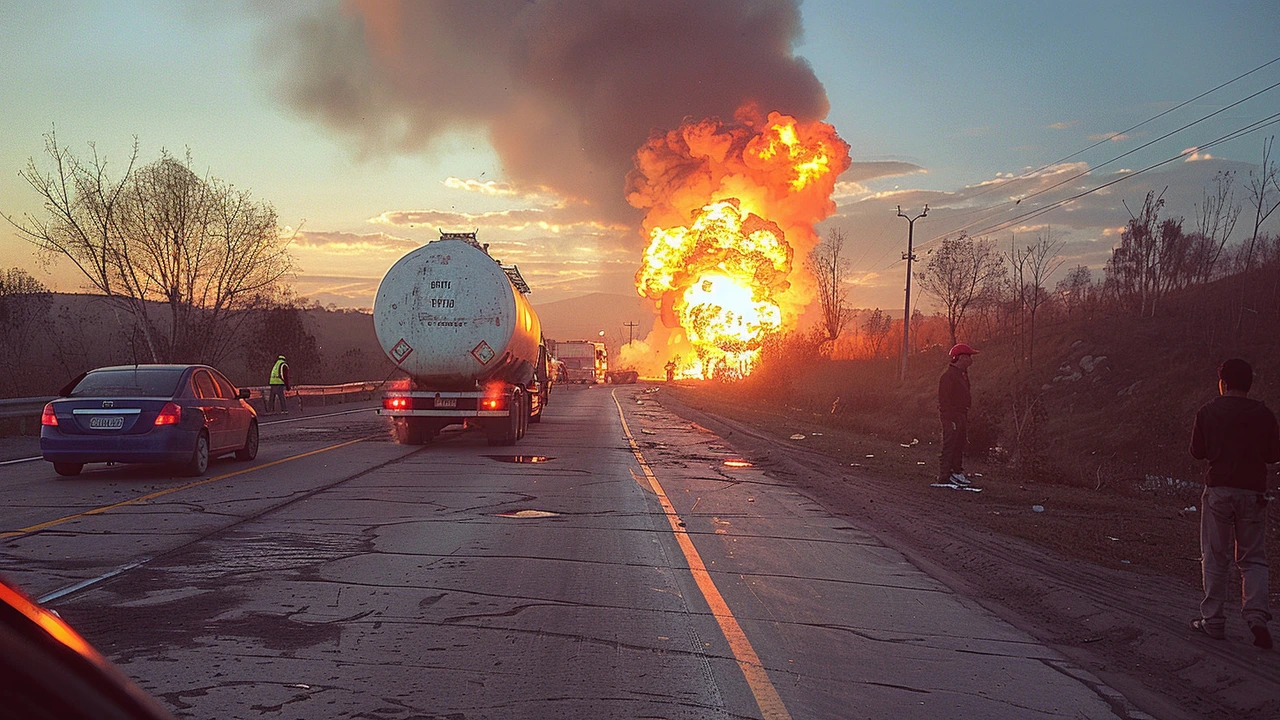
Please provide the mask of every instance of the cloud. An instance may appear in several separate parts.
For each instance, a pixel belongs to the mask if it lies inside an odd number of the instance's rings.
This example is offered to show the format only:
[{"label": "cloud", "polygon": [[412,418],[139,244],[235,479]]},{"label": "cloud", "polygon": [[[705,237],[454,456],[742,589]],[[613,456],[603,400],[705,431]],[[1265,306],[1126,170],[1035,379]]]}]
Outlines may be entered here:
[{"label": "cloud", "polygon": [[1079,124],[1079,120],[1073,120],[1069,121],[1057,122],[1047,126],[1047,129],[1062,130],[1068,129]]},{"label": "cloud", "polygon": [[1130,139],[1129,134],[1108,132],[1106,133],[1100,133],[1092,134],[1087,136],[1089,140],[1096,141],[1108,140],[1112,142],[1121,142]]},{"label": "cloud", "polygon": [[607,219],[635,222],[640,214],[625,204],[623,184],[635,153],[655,128],[676,128],[686,116],[731,118],[747,102],[805,120],[821,119],[829,109],[827,94],[808,63],[791,52],[802,32],[798,0],[627,3],[584,0],[533,3],[526,0],[435,0],[431,2],[353,0],[343,5],[305,5],[261,9],[267,20],[263,41],[280,95],[297,111],[351,138],[363,153],[428,153],[438,139],[454,131],[485,131],[509,178],[518,186],[545,187],[565,197],[586,201]]},{"label": "cloud", "polygon": [[448,188],[490,196],[516,196],[524,194],[510,183],[493,181],[482,182],[474,179],[462,179],[450,176],[441,183]]},{"label": "cloud", "polygon": [[546,208],[526,208],[474,213],[449,210],[403,210],[387,211],[369,220],[373,223],[410,228],[422,227],[447,229],[470,228],[479,228],[517,232],[533,228],[552,233],[592,233],[626,231],[630,226],[600,220],[592,209],[578,205]]},{"label": "cloud", "polygon": [[418,241],[381,232],[366,234],[343,232],[321,232],[299,231],[292,241],[292,248],[308,251],[315,251],[335,255],[361,255],[369,253],[381,253],[402,254],[422,244]]},{"label": "cloud", "polygon": [[926,169],[912,163],[897,161],[875,161],[873,162],[854,162],[847,171],[840,176],[840,181],[836,183],[832,196],[837,201],[844,199],[863,195],[869,192],[866,183],[878,179],[928,173]]}]

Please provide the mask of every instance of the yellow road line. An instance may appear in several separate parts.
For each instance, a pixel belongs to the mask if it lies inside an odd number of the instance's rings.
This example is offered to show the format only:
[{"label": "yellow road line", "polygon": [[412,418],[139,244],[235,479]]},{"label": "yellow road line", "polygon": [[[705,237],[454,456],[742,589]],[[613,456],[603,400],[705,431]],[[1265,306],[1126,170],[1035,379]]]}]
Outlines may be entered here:
[{"label": "yellow road line", "polygon": [[280,464],[348,446],[369,439],[360,438],[262,464],[186,484],[178,487],[168,488],[131,499],[92,509],[17,530],[0,533],[0,540],[22,536],[52,527],[83,517],[101,514],[117,508],[144,502],[173,493],[270,467]]},{"label": "yellow road line", "polygon": [[792,720],[776,689],[769,679],[766,670],[743,630],[718,590],[671,502],[645,459],[628,426],[615,390],[612,395],[631,449],[652,489],[658,498],[675,537],[687,561],[696,584],[711,610],[755,698],[765,720]]}]

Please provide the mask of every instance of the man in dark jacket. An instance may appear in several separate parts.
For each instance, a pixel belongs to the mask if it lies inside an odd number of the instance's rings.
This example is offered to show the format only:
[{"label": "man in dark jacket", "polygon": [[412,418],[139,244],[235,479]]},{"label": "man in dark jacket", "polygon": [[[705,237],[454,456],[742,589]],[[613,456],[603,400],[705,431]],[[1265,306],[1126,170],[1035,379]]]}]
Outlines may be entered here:
[{"label": "man in dark jacket", "polygon": [[1192,621],[1193,628],[1219,640],[1225,636],[1225,603],[1232,550],[1242,579],[1242,615],[1253,635],[1254,645],[1268,650],[1273,645],[1267,624],[1271,617],[1268,607],[1269,573],[1265,551],[1267,463],[1280,462],[1280,427],[1274,414],[1263,403],[1246,397],[1252,385],[1252,368],[1243,359],[1229,359],[1218,368],[1220,396],[1200,408],[1195,417],[1190,449],[1193,457],[1209,461],[1202,498],[1201,541],[1204,594],[1199,617]]},{"label": "man in dark jacket", "polygon": [[963,471],[963,458],[967,437],[967,415],[971,402],[970,382],[967,372],[977,351],[967,344],[959,343],[950,350],[950,364],[939,380],[938,400],[942,429],[942,444],[938,477],[940,483],[966,486],[971,484]]}]

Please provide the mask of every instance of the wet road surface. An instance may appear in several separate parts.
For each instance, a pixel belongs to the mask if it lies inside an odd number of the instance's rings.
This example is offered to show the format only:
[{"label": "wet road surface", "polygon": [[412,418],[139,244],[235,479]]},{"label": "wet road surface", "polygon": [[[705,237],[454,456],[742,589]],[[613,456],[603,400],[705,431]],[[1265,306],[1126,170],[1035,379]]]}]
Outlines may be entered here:
[{"label": "wet road surface", "polygon": [[1118,693],[922,572],[862,530],[736,458],[720,438],[664,410],[644,385],[559,389],[541,422],[514,448],[490,448],[481,433],[447,430],[435,444],[417,448],[393,444],[384,419],[362,412],[263,428],[262,452],[255,463],[217,462],[196,482],[145,468],[97,466],[79,478],[58,479],[46,462],[0,467],[0,570],[47,603],[178,716],[206,718],[623,718],[1141,717]]}]

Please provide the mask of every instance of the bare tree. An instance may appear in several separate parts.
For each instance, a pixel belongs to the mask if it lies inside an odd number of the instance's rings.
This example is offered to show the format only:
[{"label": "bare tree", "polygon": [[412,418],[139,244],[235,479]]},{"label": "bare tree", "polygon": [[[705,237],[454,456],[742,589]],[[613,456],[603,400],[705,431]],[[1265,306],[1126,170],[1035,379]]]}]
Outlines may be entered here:
[{"label": "bare tree", "polygon": [[944,239],[938,249],[932,252],[925,271],[918,275],[923,289],[941,305],[947,321],[952,344],[957,343],[957,332],[967,313],[974,304],[990,297],[998,288],[1006,276],[1005,267],[993,241],[981,238],[975,239],[962,234],[954,239]]},{"label": "bare tree", "polygon": [[847,306],[847,289],[843,282],[848,270],[848,260],[841,257],[846,234],[841,229],[831,228],[826,239],[811,251],[805,263],[808,270],[812,273],[816,280],[820,306],[822,314],[821,326],[828,342],[838,339],[852,315],[851,311]]},{"label": "bare tree", "polygon": [[1061,297],[1069,317],[1083,310],[1090,299],[1093,287],[1092,271],[1086,266],[1079,265],[1068,273],[1066,277],[1059,281],[1055,288],[1055,292]]},{"label": "bare tree", "polygon": [[1153,191],[1146,195],[1142,209],[1137,215],[1132,215],[1121,236],[1121,244],[1115,248],[1106,268],[1108,284],[1113,287],[1119,299],[1135,308],[1141,316],[1154,316],[1159,300],[1170,291],[1186,286],[1198,272],[1191,260],[1191,238],[1182,232],[1182,219],[1159,219],[1159,213],[1164,204],[1163,193],[1157,197]]},{"label": "bare tree", "polygon": [[1060,254],[1065,242],[1054,237],[1050,228],[1038,236],[1035,243],[1022,249],[1011,248],[1008,258],[1012,272],[1019,330],[1018,335],[1028,367],[1034,367],[1034,352],[1037,322],[1037,316],[1044,304],[1050,300],[1046,287],[1049,278],[1061,267],[1063,260]]},{"label": "bare tree", "polygon": [[867,318],[862,327],[867,339],[867,345],[871,358],[880,358],[892,326],[892,318],[879,308],[875,308]]},{"label": "bare tree", "polygon": [[189,156],[184,164],[163,151],[158,161],[136,170],[137,143],[120,180],[109,177],[106,162],[90,143],[90,158],[83,162],[58,144],[53,132],[46,136],[46,153],[54,168],[43,173],[32,159],[21,175],[43,200],[47,215],[39,219],[26,214],[21,221],[5,216],[20,234],[51,256],[66,257],[81,271],[93,289],[108,297],[116,311],[127,313],[150,361],[220,361],[228,352],[230,340],[249,309],[259,307],[292,266],[273,208],[217,179],[202,179],[191,172]]},{"label": "bare tree", "polygon": [[21,395],[23,389],[29,386],[33,368],[28,360],[35,332],[44,325],[52,304],[52,299],[47,288],[30,274],[18,268],[11,268],[0,272],[0,393],[6,396]]},{"label": "bare tree", "polygon": [[[1261,166],[1257,174],[1250,172],[1250,188],[1251,208],[1255,210],[1255,221],[1253,231],[1244,254],[1244,260],[1241,272],[1246,273],[1250,270],[1260,228],[1274,211],[1280,206],[1280,171],[1271,157],[1271,152],[1274,142],[1274,135],[1264,140]],[[1274,193],[1274,197],[1270,197]]]},{"label": "bare tree", "polygon": [[1197,227],[1192,239],[1192,253],[1195,265],[1194,282],[1205,283],[1213,279],[1214,270],[1233,231],[1242,209],[1242,205],[1234,204],[1234,174],[1228,171],[1220,171],[1215,175],[1212,195],[1206,187],[1197,220]]}]

